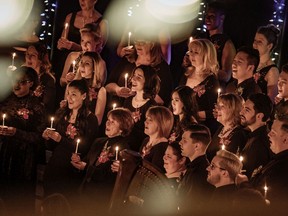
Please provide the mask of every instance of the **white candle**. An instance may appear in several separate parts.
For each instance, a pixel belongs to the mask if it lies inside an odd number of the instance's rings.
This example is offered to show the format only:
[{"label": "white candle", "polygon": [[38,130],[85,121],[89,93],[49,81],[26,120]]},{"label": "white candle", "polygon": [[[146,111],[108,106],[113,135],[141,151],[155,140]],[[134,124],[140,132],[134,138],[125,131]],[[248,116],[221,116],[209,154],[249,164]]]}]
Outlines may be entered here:
[{"label": "white candle", "polygon": [[130,47],[131,41],[131,32],[129,32],[128,35],[128,47]]},{"label": "white candle", "polygon": [[217,93],[218,91],[218,98],[221,94],[221,88],[218,88]]},{"label": "white candle", "polygon": [[16,54],[17,53],[13,53],[12,56],[12,69],[14,66],[14,61]]},{"label": "white candle", "polygon": [[77,139],[76,147],[75,151],[76,155],[78,152],[79,142],[80,144],[80,139]]},{"label": "white candle", "polygon": [[65,23],[64,33],[63,38],[67,39],[68,34],[68,30],[69,24],[67,23]]},{"label": "white candle", "polygon": [[189,43],[191,43],[193,41],[193,37],[191,36],[189,39]]},{"label": "white candle", "polygon": [[268,188],[266,184],[265,183],[264,190],[264,198],[266,199],[267,198],[267,194]]},{"label": "white candle", "polygon": [[244,159],[244,157],[242,156],[240,156],[239,159],[242,163]]},{"label": "white candle", "polygon": [[128,73],[126,73],[125,76],[125,88],[127,88],[128,84],[127,85]]},{"label": "white candle", "polygon": [[117,103],[113,103],[112,108],[113,106],[113,111],[115,109],[117,105],[115,104]]},{"label": "white candle", "polygon": [[119,147],[117,145],[115,148],[115,160],[118,160]]},{"label": "white candle", "polygon": [[5,122],[6,114],[3,114],[2,118],[3,116],[3,120],[2,125],[4,127],[5,126]]},{"label": "white candle", "polygon": [[53,125],[54,117],[51,117],[51,123],[50,128],[53,129]]},{"label": "white candle", "polygon": [[225,150],[225,146],[226,145],[222,144],[221,149],[224,150]]},{"label": "white candle", "polygon": [[72,63],[73,67],[73,72],[75,75],[76,71],[75,72],[76,61],[74,59]]}]

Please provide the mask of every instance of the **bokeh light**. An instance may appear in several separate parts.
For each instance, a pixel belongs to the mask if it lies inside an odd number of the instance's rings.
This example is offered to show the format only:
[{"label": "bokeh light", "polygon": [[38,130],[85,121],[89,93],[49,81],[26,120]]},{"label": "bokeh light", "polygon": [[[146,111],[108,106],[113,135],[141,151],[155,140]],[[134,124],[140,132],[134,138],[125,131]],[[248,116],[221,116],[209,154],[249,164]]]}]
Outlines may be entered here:
[{"label": "bokeh light", "polygon": [[187,38],[195,27],[195,23],[197,18],[200,7],[200,0],[129,0],[125,1],[114,1],[112,5],[111,4],[104,15],[108,19],[110,27],[113,31],[110,32],[111,39],[117,41],[122,35],[124,33],[132,32],[132,37],[136,29],[144,25],[148,32],[155,34],[155,32],[169,32],[172,39],[172,43],[176,43]]},{"label": "bokeh light", "polygon": [[9,42],[15,38],[15,34],[20,31],[28,17],[32,9],[34,0],[0,0],[0,33],[1,31],[0,38],[0,44],[4,44]]}]

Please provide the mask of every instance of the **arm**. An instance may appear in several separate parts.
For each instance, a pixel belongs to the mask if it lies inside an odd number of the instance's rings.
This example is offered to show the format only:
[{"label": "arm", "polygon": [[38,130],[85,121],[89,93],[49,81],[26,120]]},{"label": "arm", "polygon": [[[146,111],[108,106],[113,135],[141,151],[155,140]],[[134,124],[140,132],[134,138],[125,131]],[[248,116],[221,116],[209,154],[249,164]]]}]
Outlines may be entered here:
[{"label": "arm", "polygon": [[267,82],[267,94],[271,100],[271,101],[275,101],[274,100],[278,93],[278,86],[277,88],[278,82],[279,72],[277,67],[272,67],[267,74],[266,73],[265,79]]},{"label": "arm", "polygon": [[80,53],[78,52],[72,52],[71,54],[70,52],[65,61],[65,62],[64,66],[60,80],[60,85],[63,87],[67,85],[67,81],[66,76],[69,72],[73,72],[74,71],[69,71],[70,67],[71,67],[71,63],[78,57]]},{"label": "arm", "polygon": [[[57,45],[57,47],[60,51],[61,49],[74,50],[78,51],[82,50],[81,46],[78,44],[72,41],[70,41],[66,38],[65,38],[65,27],[64,26],[62,33],[61,38],[59,38]],[[64,24],[65,23],[70,23],[71,18],[72,14],[73,13],[71,13],[66,16]],[[67,37],[69,30],[69,26],[67,30],[67,34],[66,36]]]},{"label": "arm", "polygon": [[95,109],[95,114],[98,120],[98,124],[100,125],[102,121],[105,109],[107,97],[106,99],[106,89],[103,87],[101,87],[98,93],[97,101]]},{"label": "arm", "polygon": [[220,81],[224,81],[226,83],[230,80],[231,76],[232,68],[232,63],[236,53],[234,45],[231,40],[228,40],[225,44],[223,49],[221,61],[222,68],[220,68],[218,74],[218,78]]}]

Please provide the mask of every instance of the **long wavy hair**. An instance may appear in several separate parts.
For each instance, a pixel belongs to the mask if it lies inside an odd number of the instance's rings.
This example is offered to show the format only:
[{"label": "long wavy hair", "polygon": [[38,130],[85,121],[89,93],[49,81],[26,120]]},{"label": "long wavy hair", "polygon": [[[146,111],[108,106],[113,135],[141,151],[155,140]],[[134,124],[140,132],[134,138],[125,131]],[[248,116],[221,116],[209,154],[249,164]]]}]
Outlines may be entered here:
[{"label": "long wavy hair", "polygon": [[[211,73],[211,72],[215,74],[216,75],[218,75],[219,65],[217,59],[217,53],[215,48],[211,41],[210,41],[207,39],[195,39],[191,41],[188,46],[189,50],[193,49],[192,48],[192,47],[196,47],[198,50],[200,55],[203,55],[203,75],[207,75]],[[195,68],[192,64],[192,70],[193,71],[189,70],[185,73],[186,76],[190,76],[195,70]]]}]

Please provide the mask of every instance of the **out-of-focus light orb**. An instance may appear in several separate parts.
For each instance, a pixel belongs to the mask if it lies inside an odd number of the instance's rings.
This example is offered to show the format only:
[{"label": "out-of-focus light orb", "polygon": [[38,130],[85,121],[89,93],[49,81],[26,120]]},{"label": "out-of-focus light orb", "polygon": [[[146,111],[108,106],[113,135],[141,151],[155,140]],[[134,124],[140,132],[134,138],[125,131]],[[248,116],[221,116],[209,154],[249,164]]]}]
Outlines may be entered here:
[{"label": "out-of-focus light orb", "polygon": [[176,24],[177,23],[183,23],[188,22],[196,18],[198,15],[199,10],[200,6],[199,0],[146,0],[145,4],[147,9],[153,16],[162,21],[168,23]]},{"label": "out-of-focus light orb", "polygon": [[125,33],[124,37],[128,38],[126,33],[132,32],[132,38],[136,30],[145,27],[147,33],[155,34],[157,32],[169,32],[170,36],[172,39],[172,44],[187,39],[190,35],[195,26],[200,8],[200,0],[127,0],[125,1],[113,1],[113,2],[106,11],[104,16],[109,20],[109,24],[113,31],[110,35],[110,39],[117,41]]},{"label": "out-of-focus light orb", "polygon": [[0,0],[0,33],[1,31],[0,38],[0,43],[7,42],[11,41],[12,37],[13,39],[16,33],[20,31],[28,17],[31,11],[33,6],[34,0]]}]

